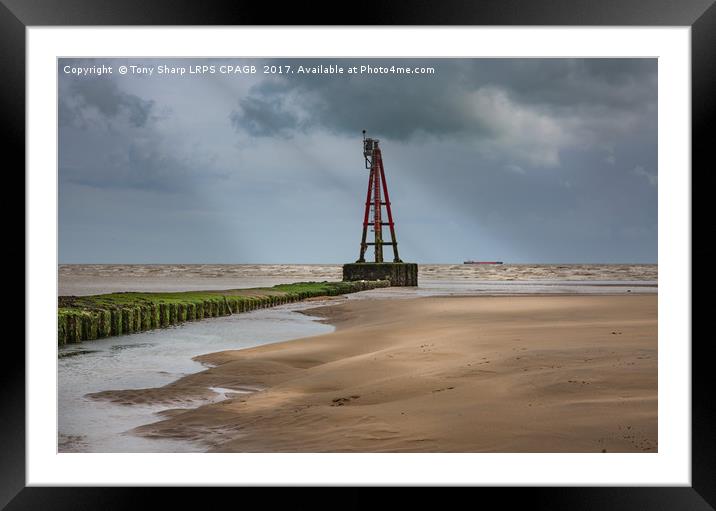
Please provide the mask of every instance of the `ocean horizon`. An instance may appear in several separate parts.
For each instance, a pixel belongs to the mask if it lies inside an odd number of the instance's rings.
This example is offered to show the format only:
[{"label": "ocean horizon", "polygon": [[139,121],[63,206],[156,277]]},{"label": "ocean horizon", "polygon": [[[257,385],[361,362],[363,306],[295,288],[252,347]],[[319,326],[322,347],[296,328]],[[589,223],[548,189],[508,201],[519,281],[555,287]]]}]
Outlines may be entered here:
[{"label": "ocean horizon", "polygon": [[[86,295],[133,291],[150,292],[168,292],[229,289],[272,286],[278,284],[306,281],[339,281],[342,277],[342,264],[59,264],[58,269],[58,296]],[[556,284],[560,292],[573,290],[578,293],[584,284],[598,293],[597,287],[612,286],[651,287],[657,287],[658,264],[592,264],[577,263],[573,264],[419,264],[419,290],[452,289],[465,292],[550,292]]]}]

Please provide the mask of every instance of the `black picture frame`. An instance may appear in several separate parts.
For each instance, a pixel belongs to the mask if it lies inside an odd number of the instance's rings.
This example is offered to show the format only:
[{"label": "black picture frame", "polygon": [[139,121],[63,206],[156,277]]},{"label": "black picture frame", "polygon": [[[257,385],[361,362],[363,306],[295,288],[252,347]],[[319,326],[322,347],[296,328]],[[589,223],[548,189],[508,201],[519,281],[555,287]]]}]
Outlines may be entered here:
[{"label": "black picture frame", "polygon": [[[692,190],[703,192],[712,188],[714,163],[712,140],[706,128],[716,117],[716,5],[713,0],[531,0],[413,2],[403,1],[342,4],[335,2],[286,3],[279,7],[267,2],[166,0],[0,0],[0,28],[2,135],[7,157],[11,153],[16,167],[25,168],[25,29],[32,26],[133,25],[347,25],[424,25],[691,26],[692,91]],[[709,337],[692,338],[692,487],[480,488],[482,494],[498,496],[502,507],[528,506],[539,509],[694,509],[716,509],[716,407],[710,393],[716,381],[708,354]],[[5,343],[5,377],[0,388],[0,509],[120,509],[150,504],[148,488],[42,488],[25,486],[25,351],[19,343]],[[328,495],[316,502],[304,497],[292,497],[292,507],[355,507],[372,504],[372,499],[359,489],[349,489],[341,493],[339,502]],[[167,507],[174,501],[189,503],[185,489],[159,489]],[[691,252],[703,258],[716,255],[705,240]],[[707,317],[706,302],[691,301],[697,318]],[[693,215],[694,225],[708,225],[709,218]],[[212,489],[212,500],[231,490]],[[414,491],[410,495],[423,501],[422,491]],[[699,187],[693,187],[693,177],[698,176]],[[15,237],[7,247],[19,243]],[[679,343],[689,339],[671,339]]]}]

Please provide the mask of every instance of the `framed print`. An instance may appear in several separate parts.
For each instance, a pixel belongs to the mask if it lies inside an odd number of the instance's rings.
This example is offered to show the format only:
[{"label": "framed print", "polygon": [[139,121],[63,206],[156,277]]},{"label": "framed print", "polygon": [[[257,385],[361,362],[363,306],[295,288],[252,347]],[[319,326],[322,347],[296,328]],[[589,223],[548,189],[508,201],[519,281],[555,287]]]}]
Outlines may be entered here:
[{"label": "framed print", "polygon": [[452,2],[436,7],[392,4],[359,9],[351,26],[289,7],[286,11],[184,2],[104,8],[93,2],[4,2],[2,9],[6,138],[26,171],[26,348],[11,366],[3,393],[3,502],[10,509],[34,508],[51,498],[62,509],[79,505],[126,508],[140,491],[110,486],[523,486],[518,498],[538,507],[628,509],[639,506],[710,509],[715,503],[712,378],[704,341],[692,335],[692,169],[712,162],[706,128],[713,115],[716,9],[710,2],[654,3],[603,7],[584,2],[543,5],[513,1],[514,11]]}]

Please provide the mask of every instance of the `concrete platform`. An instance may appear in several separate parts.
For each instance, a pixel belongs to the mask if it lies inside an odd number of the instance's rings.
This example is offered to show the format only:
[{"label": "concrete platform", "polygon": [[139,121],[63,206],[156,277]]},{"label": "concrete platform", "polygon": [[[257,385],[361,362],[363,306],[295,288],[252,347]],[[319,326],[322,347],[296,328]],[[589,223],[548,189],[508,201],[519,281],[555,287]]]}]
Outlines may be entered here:
[{"label": "concrete platform", "polygon": [[372,280],[390,280],[392,286],[418,286],[418,265],[415,263],[381,263],[367,262],[365,263],[349,263],[343,265],[343,281]]}]

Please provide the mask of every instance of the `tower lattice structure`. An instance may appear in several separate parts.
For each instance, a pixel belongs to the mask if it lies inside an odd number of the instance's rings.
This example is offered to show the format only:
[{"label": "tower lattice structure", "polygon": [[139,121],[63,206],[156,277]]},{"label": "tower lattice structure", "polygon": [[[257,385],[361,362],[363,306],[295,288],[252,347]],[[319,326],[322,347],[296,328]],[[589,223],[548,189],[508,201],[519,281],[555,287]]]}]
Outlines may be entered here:
[{"label": "tower lattice structure", "polygon": [[[388,245],[392,246],[393,254],[393,262],[398,263],[402,262],[399,257],[397,241],[383,162],[378,139],[366,138],[364,129],[363,134],[364,155],[366,168],[370,170],[368,184],[359,259],[355,262],[361,263],[365,262],[365,254],[369,244],[374,246],[376,263],[384,263],[383,247]],[[391,241],[383,241],[383,226],[389,226]],[[374,239],[372,243],[367,240],[369,226],[374,233]],[[383,222],[383,206],[387,215],[387,222]]]}]

